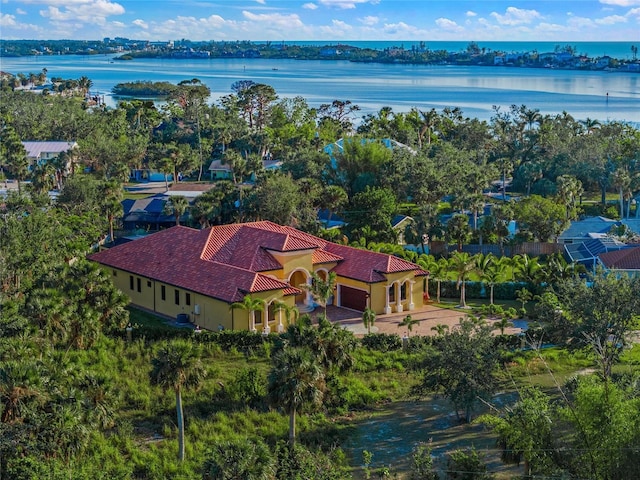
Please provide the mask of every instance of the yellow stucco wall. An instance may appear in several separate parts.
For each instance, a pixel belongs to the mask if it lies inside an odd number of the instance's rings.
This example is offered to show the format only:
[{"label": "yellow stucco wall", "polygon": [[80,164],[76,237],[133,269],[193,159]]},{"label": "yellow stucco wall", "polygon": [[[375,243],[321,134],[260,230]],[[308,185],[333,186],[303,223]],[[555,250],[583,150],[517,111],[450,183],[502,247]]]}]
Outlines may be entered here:
[{"label": "yellow stucco wall", "polygon": [[[112,268],[102,267],[110,273],[113,282],[116,287],[129,296],[132,304],[172,318],[177,318],[178,314],[185,314],[189,316],[190,321],[205,329],[216,331],[221,327],[225,329],[245,330],[249,329],[249,313],[241,309],[231,309],[229,303],[194,292],[132,274],[128,272]],[[295,297],[291,296],[282,297],[282,291],[276,290],[265,292],[258,292],[252,297],[261,299],[267,305],[276,300],[284,301],[288,306],[293,306]],[[271,331],[277,331],[280,316],[276,313],[269,323]],[[286,316],[283,311],[281,318],[285,329],[287,325]],[[257,324],[258,331],[262,329],[263,324]],[[163,301],[162,296],[163,286],[165,294]],[[176,304],[176,290],[178,297],[178,304]],[[141,290],[138,293],[138,284]],[[266,312],[262,315],[266,318]]]},{"label": "yellow stucco wall", "polygon": [[[231,310],[229,303],[126,272],[121,270],[104,267],[110,274],[115,286],[130,297],[132,304],[175,319],[180,314],[186,314],[192,322],[206,329],[216,331],[221,327],[225,329],[245,330],[249,329],[249,313],[239,308]],[[386,304],[386,289],[394,282],[413,281],[412,291],[402,303],[404,311],[409,311],[412,298],[415,309],[423,305],[423,277],[414,277],[412,272],[400,272],[386,275],[388,281],[371,284],[349,278],[337,277],[337,284],[356,288],[370,294],[368,305],[378,314],[384,313]],[[313,268],[310,254],[287,256],[282,270],[272,271],[273,275],[284,280],[295,270],[302,268],[310,272]],[[267,305],[277,299],[292,307],[295,303],[295,296],[282,297],[282,291],[257,292],[253,297],[261,299]],[[277,331],[280,315],[276,312],[269,322],[270,331]],[[331,270],[336,264],[325,264],[317,266],[316,270]],[[281,316],[285,329],[287,324],[285,312]],[[260,331],[265,323],[257,323],[256,328]],[[393,312],[397,311],[393,302]],[[266,311],[261,315],[266,319]],[[161,297],[164,286],[164,299]],[[178,299],[176,304],[176,290]]]},{"label": "yellow stucco wall", "polygon": [[287,280],[293,271],[299,269],[303,269],[309,272],[313,271],[312,256],[312,250],[308,250],[292,253],[283,254],[269,250],[269,253],[283,266],[282,270],[273,273],[280,279]]}]

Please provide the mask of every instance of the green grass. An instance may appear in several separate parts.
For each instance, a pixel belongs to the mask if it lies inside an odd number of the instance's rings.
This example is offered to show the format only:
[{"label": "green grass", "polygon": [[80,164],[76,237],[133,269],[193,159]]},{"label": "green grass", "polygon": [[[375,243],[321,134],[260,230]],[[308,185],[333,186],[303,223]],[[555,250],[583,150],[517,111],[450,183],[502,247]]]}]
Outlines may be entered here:
[{"label": "green grass", "polygon": [[[230,394],[239,371],[255,368],[265,382],[271,364],[264,352],[249,356],[234,352],[225,352],[216,344],[203,344],[202,360],[208,374],[198,391],[186,390],[183,395],[186,424],[187,459],[183,465],[177,463],[177,437],[174,394],[150,385],[148,377],[156,343],[134,335],[134,340],[129,344],[122,338],[103,338],[92,350],[60,352],[70,362],[88,372],[106,377],[110,386],[109,395],[114,404],[114,427],[106,432],[94,432],[83,461],[106,466],[104,474],[111,478],[126,478],[118,473],[132,468],[143,478],[199,478],[199,469],[211,445],[222,439],[259,436],[272,446],[287,437],[288,417],[284,412],[272,409],[262,400],[252,409]],[[407,367],[418,359],[401,351],[381,353],[358,348],[355,353],[355,371],[339,378],[340,394],[349,406],[332,412],[300,412],[297,425],[300,443],[309,446],[342,446],[356,479],[363,478],[362,453],[365,449],[373,453],[372,469],[390,465],[399,478],[406,478],[413,447],[419,442],[431,442],[440,466],[445,452],[472,445],[486,453],[491,471],[499,472],[499,478],[511,478],[518,473],[517,467],[505,467],[500,461],[493,434],[479,425],[466,425],[458,422],[449,403],[443,398],[429,397],[418,400],[411,397],[410,389],[419,379],[419,374]],[[497,404],[504,405],[515,400],[515,389],[522,385],[538,385],[554,396],[558,395],[555,384],[563,385],[570,377],[593,367],[593,360],[584,355],[554,348],[541,351],[542,360],[533,352],[516,353],[502,374],[503,390],[494,398]],[[161,318],[143,311],[130,309],[131,322],[150,330],[176,331]],[[623,354],[623,363],[615,371],[623,372],[640,368],[640,347],[636,346]],[[78,478],[92,474],[88,466],[76,471]],[[480,404],[474,417],[486,411],[487,407]]]}]

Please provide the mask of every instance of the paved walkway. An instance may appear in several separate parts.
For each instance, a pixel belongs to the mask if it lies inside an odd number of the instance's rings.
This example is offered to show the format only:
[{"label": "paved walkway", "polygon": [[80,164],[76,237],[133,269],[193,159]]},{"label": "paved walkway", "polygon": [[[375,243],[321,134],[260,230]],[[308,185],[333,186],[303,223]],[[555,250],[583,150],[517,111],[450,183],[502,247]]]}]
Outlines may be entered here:
[{"label": "paved walkway", "polygon": [[[459,323],[460,319],[466,315],[466,311],[462,309],[445,309],[431,305],[426,305],[407,312],[377,315],[375,323],[371,329],[371,333],[382,333],[404,335],[433,335],[437,333],[432,328],[439,324],[447,325],[450,329]],[[327,316],[332,322],[340,324],[358,336],[368,333],[362,322],[362,313],[355,311],[333,306],[327,306]],[[407,315],[411,315],[414,320],[418,320],[418,324],[413,326],[413,330],[409,332],[406,327],[399,327],[399,325]],[[317,308],[311,315],[315,317],[323,312],[323,308]]]}]

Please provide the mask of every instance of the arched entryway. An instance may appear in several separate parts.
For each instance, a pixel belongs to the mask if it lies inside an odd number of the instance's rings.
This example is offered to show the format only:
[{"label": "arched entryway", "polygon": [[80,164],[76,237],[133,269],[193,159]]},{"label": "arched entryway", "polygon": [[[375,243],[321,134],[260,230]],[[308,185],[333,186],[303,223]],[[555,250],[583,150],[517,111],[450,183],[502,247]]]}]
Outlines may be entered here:
[{"label": "arched entryway", "polygon": [[289,278],[288,283],[294,287],[298,288],[302,291],[295,296],[295,302],[296,306],[301,313],[307,311],[312,307],[312,303],[310,300],[310,296],[308,291],[301,287],[301,285],[308,285],[311,277],[307,271],[303,269],[293,271]]}]

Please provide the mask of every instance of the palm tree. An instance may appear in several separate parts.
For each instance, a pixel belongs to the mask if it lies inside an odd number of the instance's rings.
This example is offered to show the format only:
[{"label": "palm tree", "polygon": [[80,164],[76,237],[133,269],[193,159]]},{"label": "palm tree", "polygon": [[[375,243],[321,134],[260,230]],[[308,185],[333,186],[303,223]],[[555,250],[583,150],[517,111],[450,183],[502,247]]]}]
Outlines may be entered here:
[{"label": "palm tree", "polygon": [[35,165],[32,172],[31,185],[32,190],[37,194],[44,195],[49,191],[53,189],[55,185],[55,169],[52,163],[46,162],[39,165]]},{"label": "palm tree", "polygon": [[29,171],[29,162],[26,150],[16,132],[11,127],[3,129],[2,152],[4,155],[4,162],[7,168],[13,175],[17,181],[18,193],[21,194],[21,182],[27,178]]},{"label": "palm tree", "polygon": [[83,96],[87,96],[91,87],[93,86],[93,81],[88,78],[89,77],[83,76],[78,79],[78,87],[81,89]]},{"label": "palm tree", "polygon": [[376,314],[375,311],[370,308],[366,308],[363,312],[362,317],[363,323],[369,334],[371,333],[371,328],[375,323],[376,318]]},{"label": "palm tree", "polygon": [[438,336],[444,336],[447,331],[449,330],[449,326],[445,324],[438,324],[432,327],[431,326],[431,330],[436,332]]},{"label": "palm tree", "polygon": [[412,333],[413,326],[419,324],[419,320],[415,319],[413,319],[411,315],[407,315],[403,320],[403,321],[399,323],[398,328],[402,327],[406,327],[410,333],[411,331]]},{"label": "palm tree", "polygon": [[487,283],[490,289],[490,304],[494,305],[494,286],[504,280],[504,277],[506,273],[506,265],[502,258],[497,258],[490,254],[488,254],[480,259],[478,263],[478,268],[481,280]]},{"label": "palm tree", "polygon": [[422,143],[425,133],[427,134],[427,144],[431,144],[431,138],[432,132],[434,128],[438,123],[440,119],[439,115],[433,107],[429,112],[419,111],[419,112],[422,117],[422,123],[418,134],[419,148],[422,149]]},{"label": "palm tree", "polygon": [[469,253],[463,252],[454,252],[449,264],[452,270],[456,273],[457,279],[457,286],[460,290],[460,308],[467,308],[466,301],[466,289],[465,291],[467,277],[472,272],[477,270],[476,257],[472,257]]},{"label": "palm tree", "polygon": [[180,225],[180,219],[186,212],[189,207],[189,203],[185,196],[179,195],[172,195],[165,205],[165,211],[170,212],[174,216],[177,227]]},{"label": "palm tree", "polygon": [[531,292],[527,289],[523,288],[516,291],[516,299],[521,302],[521,306],[524,311],[525,305],[526,303],[532,300],[533,296]]},{"label": "palm tree", "polygon": [[0,420],[3,423],[9,423],[20,422],[26,414],[31,402],[43,396],[40,390],[40,374],[34,364],[12,361],[4,363],[0,370],[0,404],[2,407],[2,413]]},{"label": "palm tree", "polygon": [[324,188],[321,193],[318,200],[322,209],[326,209],[328,213],[327,220],[327,225],[331,220],[332,214],[336,211],[338,211],[348,203],[348,196],[344,188],[337,185],[329,185]]},{"label": "palm tree", "polygon": [[582,182],[573,176],[567,175],[561,175],[556,178],[557,192],[557,198],[566,206],[566,218],[568,219],[575,216],[575,207],[576,199],[580,198],[584,192]]},{"label": "palm tree", "polygon": [[512,258],[512,264],[516,277],[523,281],[528,282],[534,285],[538,284],[541,276],[544,272],[542,270],[542,266],[540,265],[538,257],[531,257],[527,254],[517,255]]},{"label": "palm tree", "polygon": [[[446,279],[449,268],[449,264],[445,258],[440,258],[437,262],[432,256],[429,261],[428,261],[423,265],[419,259],[418,263],[426,269],[429,273],[428,279],[432,279],[436,281],[437,286],[436,293],[436,302],[440,303],[441,286],[441,282]],[[427,292],[428,290],[428,283],[427,285]]]},{"label": "palm tree", "polygon": [[448,221],[446,229],[446,236],[448,240],[456,242],[458,252],[462,252],[462,245],[470,239],[472,232],[471,228],[469,225],[469,219],[467,215],[463,214],[456,214]]},{"label": "palm tree", "polygon": [[115,240],[114,235],[114,224],[116,219],[122,215],[123,207],[121,203],[123,196],[123,192],[122,185],[116,180],[109,180],[100,184],[101,196],[101,207],[106,217],[109,227],[110,240],[113,244]]},{"label": "palm tree", "polygon": [[165,343],[152,360],[152,369],[150,373],[151,384],[161,386],[165,392],[171,389],[175,392],[178,430],[179,438],[179,460],[183,462],[185,454],[184,433],[184,423],[181,393],[183,389],[192,388],[198,388],[206,375],[206,371],[200,360],[200,352],[195,344],[182,340]]},{"label": "palm tree", "polygon": [[205,461],[203,467],[203,479],[207,480],[216,479],[226,479],[261,480],[273,478],[275,467],[275,457],[264,442],[260,439],[243,438],[243,439],[224,440],[213,444],[210,456]]},{"label": "palm tree", "polygon": [[[287,325],[291,325],[291,318],[295,322],[299,316],[299,311],[295,305],[288,305],[285,301],[275,300],[272,303],[275,312],[284,312],[287,321]],[[279,320],[278,327],[278,332],[284,331],[284,326],[282,325],[281,320]]]},{"label": "palm tree", "polygon": [[323,307],[325,316],[326,318],[327,304],[329,299],[333,293],[337,280],[337,276],[335,272],[329,272],[326,280],[322,279],[316,272],[312,272],[311,276],[312,280],[312,284],[301,284],[299,287],[309,292],[316,303]]},{"label": "palm tree", "polygon": [[283,408],[290,416],[289,427],[289,444],[294,447],[296,434],[296,413],[306,405],[317,406],[321,404],[323,398],[325,386],[325,378],[323,370],[318,362],[314,359],[309,350],[302,348],[293,348],[289,347],[278,353],[274,358],[273,366],[268,376],[268,396],[272,405]]},{"label": "palm tree", "polygon": [[241,309],[247,311],[249,314],[249,330],[253,332],[257,331],[256,330],[255,323],[255,312],[260,310],[260,312],[264,311],[264,304],[263,300],[252,297],[250,294],[245,296],[241,302],[235,302],[230,306],[231,310],[236,309]]},{"label": "palm tree", "polygon": [[502,316],[498,321],[494,323],[494,326],[498,328],[500,330],[500,334],[503,335],[506,328],[514,326],[513,325],[513,324],[509,319],[507,316]]}]

